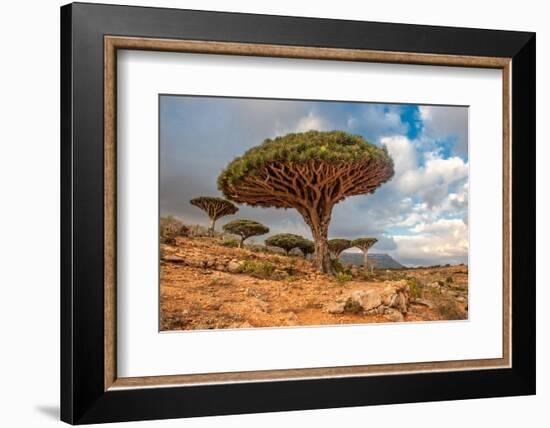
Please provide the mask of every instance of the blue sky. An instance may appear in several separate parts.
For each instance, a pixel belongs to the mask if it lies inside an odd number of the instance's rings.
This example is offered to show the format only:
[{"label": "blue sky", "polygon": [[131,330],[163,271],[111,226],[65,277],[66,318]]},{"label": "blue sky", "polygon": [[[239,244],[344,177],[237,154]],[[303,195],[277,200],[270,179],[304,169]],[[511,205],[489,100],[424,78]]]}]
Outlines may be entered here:
[{"label": "blue sky", "polygon": [[[173,215],[188,223],[206,225],[208,220],[202,211],[188,203],[191,198],[202,195],[222,196],[216,186],[216,179],[223,168],[235,157],[266,139],[292,132],[303,132],[309,130],[340,130],[361,135],[372,143],[386,146],[394,160],[396,176],[373,194],[348,198],[335,206],[329,231],[329,238],[343,237],[374,236],[380,240],[370,252],[388,253],[406,265],[425,265],[467,262],[468,246],[467,206],[468,202],[468,107],[360,103],[181,96],[161,95],[160,102],[160,206],[162,215]],[[221,224],[234,218],[248,218],[255,219],[269,226],[272,234],[286,232],[310,236],[309,229],[295,211],[243,206],[237,214],[220,220]]]}]

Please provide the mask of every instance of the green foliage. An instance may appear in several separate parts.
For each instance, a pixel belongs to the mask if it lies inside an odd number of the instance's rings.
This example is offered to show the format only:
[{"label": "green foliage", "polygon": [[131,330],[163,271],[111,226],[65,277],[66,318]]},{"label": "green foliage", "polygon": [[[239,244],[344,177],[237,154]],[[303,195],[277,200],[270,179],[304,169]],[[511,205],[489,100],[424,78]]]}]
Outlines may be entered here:
[{"label": "green foliage", "polygon": [[367,250],[371,247],[378,241],[376,238],[370,237],[360,237],[362,238],[358,238],[351,241],[351,247],[355,247],[359,248],[363,250],[367,249]]},{"label": "green foliage", "polygon": [[351,241],[347,239],[343,239],[337,238],[338,239],[334,239],[328,240],[328,246],[331,257],[336,258],[339,256],[341,252],[349,248],[351,248]]},{"label": "green foliage", "polygon": [[348,299],[349,300],[345,303],[344,310],[345,312],[354,314],[358,314],[363,312],[363,308],[359,302],[354,300]]},{"label": "green foliage", "polygon": [[252,236],[256,236],[265,234],[269,232],[269,228],[261,223],[252,220],[242,219],[238,219],[229,222],[223,226],[223,230],[228,233],[240,236],[244,240]]},{"label": "green foliage", "polygon": [[[344,278],[349,277],[350,279],[349,278],[350,281],[353,277],[350,269],[346,268],[341,262],[339,259],[332,259],[331,262],[332,268],[336,276],[337,277],[335,278],[341,282],[346,282],[344,281],[340,281]],[[338,277],[340,274],[340,280]]]},{"label": "green foliage", "polygon": [[222,246],[230,248],[235,248],[239,247],[239,241],[234,239],[230,239],[230,240],[223,241],[221,244]]},{"label": "green foliage", "polygon": [[343,162],[373,160],[379,160],[391,164],[393,171],[393,162],[385,147],[381,148],[368,142],[358,135],[351,135],[341,131],[320,132],[315,130],[302,133],[293,133],[273,139],[267,139],[261,144],[248,150],[244,155],[233,160],[220,175],[218,179],[218,188],[223,192],[230,185],[236,185],[244,176],[255,175],[268,164],[275,162],[307,163],[312,160],[321,160],[329,162]]},{"label": "green foliage", "polygon": [[413,277],[407,279],[407,283],[408,283],[411,295],[411,297],[416,298],[420,298],[422,293],[422,285],[418,279]]},{"label": "green foliage", "polygon": [[331,262],[332,267],[333,271],[337,273],[339,272],[343,272],[345,268],[339,259],[332,259]]},{"label": "green foliage", "polygon": [[347,273],[343,271],[339,272],[337,272],[334,277],[339,283],[345,283],[353,280],[353,276],[349,273]]},{"label": "green foliage", "polygon": [[315,252],[315,247],[314,242],[311,241],[307,239],[303,238],[299,243],[297,248],[299,248],[305,256],[312,254]]},{"label": "green foliage", "polygon": [[261,278],[270,278],[273,274],[276,268],[275,265],[267,261],[245,260],[240,269],[240,272],[246,274],[256,277]]},{"label": "green foliage", "polygon": [[446,283],[450,284],[454,282],[452,276],[448,276],[446,279]]},{"label": "green foliage", "polygon": [[298,235],[285,233],[281,234],[274,235],[266,239],[265,242],[266,245],[281,248],[286,251],[287,255],[293,248],[300,248],[301,245],[304,245],[305,238]]}]

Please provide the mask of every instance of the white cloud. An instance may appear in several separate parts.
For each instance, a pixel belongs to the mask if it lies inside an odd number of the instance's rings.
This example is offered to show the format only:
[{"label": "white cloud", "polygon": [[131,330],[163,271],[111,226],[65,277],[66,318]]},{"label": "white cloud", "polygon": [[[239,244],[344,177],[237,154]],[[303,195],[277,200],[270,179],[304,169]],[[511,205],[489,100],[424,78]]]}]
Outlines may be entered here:
[{"label": "white cloud", "polygon": [[468,251],[468,226],[460,219],[440,219],[430,223],[419,223],[411,230],[416,234],[412,235],[397,235],[393,237],[398,248],[392,253],[397,259],[405,263],[418,264],[424,263],[424,260],[438,260],[442,263],[459,263],[467,261]]},{"label": "white cloud", "polygon": [[282,123],[279,121],[275,120],[275,124],[272,135],[274,137],[285,135],[289,133],[297,133],[306,132],[311,130],[322,131],[327,131],[331,129],[331,125],[327,119],[311,111],[306,114],[301,116],[296,120],[289,124],[288,121]]},{"label": "white cloud", "polygon": [[412,142],[406,137],[398,135],[396,136],[388,137],[384,137],[380,139],[381,144],[385,145],[394,162],[395,177],[400,177],[405,173],[416,169],[417,162],[416,157],[415,149]]},{"label": "white cloud", "polygon": [[427,152],[425,155],[424,166],[419,166],[414,142],[403,136],[383,137],[380,142],[385,145],[394,161],[395,174],[391,184],[394,189],[404,195],[418,195],[431,207],[438,205],[449,195],[449,187],[458,181],[468,177],[468,164],[459,157],[441,158],[436,152]]},{"label": "white cloud", "polygon": [[313,112],[309,112],[307,116],[301,118],[298,122],[294,131],[295,132],[304,132],[312,130],[322,131],[323,130],[328,130],[327,125],[324,120],[320,117],[315,115]]}]

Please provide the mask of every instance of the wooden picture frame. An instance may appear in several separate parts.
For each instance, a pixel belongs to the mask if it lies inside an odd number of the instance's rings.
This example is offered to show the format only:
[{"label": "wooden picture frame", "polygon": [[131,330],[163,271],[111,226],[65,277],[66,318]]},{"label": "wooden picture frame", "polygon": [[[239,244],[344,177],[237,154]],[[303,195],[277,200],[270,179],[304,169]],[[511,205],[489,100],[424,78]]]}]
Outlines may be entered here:
[{"label": "wooden picture frame", "polygon": [[[535,210],[535,34],[529,33],[376,23],[87,4],[76,3],[61,8],[62,237],[61,350],[62,420],[73,424],[257,412],[531,394],[535,393],[535,268],[534,264]],[[503,82],[503,311],[503,358],[496,359],[258,371],[230,373],[119,378],[116,372],[116,49],[128,49],[215,54],[491,68],[502,70]]]}]

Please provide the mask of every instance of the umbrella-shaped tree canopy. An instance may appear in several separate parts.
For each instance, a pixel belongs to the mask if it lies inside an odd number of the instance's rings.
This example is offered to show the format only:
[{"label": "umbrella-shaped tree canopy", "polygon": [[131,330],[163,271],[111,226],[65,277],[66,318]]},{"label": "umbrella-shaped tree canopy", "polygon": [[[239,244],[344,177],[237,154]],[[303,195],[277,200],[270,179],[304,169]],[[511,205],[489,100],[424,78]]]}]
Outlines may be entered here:
[{"label": "umbrella-shaped tree canopy", "polygon": [[269,233],[269,228],[261,223],[252,220],[242,219],[234,220],[222,226],[223,230],[228,233],[240,236],[240,240],[239,247],[242,248],[245,240],[253,236],[257,236]]},{"label": "umbrella-shaped tree canopy", "polygon": [[296,248],[300,248],[303,246],[308,246],[305,243],[306,240],[302,236],[286,233],[271,236],[265,240],[265,245],[270,246],[277,247],[283,249],[288,254],[292,249]]},{"label": "umbrella-shaped tree canopy", "polygon": [[328,240],[328,246],[330,255],[333,259],[337,259],[343,251],[349,248],[351,248],[351,240],[338,238],[334,239]]},{"label": "umbrella-shaped tree canopy", "polygon": [[315,262],[318,270],[332,274],[332,270],[327,241],[328,230],[334,205],[349,196],[372,193],[394,175],[393,162],[386,149],[369,143],[360,136],[338,131],[324,132],[310,131],[303,133],[295,133],[273,139],[267,139],[261,145],[251,148],[241,156],[231,161],[218,178],[218,187],[229,200],[254,206],[285,208],[293,208],[297,210],[311,229],[315,244]]},{"label": "umbrella-shaped tree canopy", "polygon": [[190,200],[190,203],[195,206],[206,212],[210,219],[209,233],[213,236],[216,220],[225,216],[235,214],[239,208],[229,201],[222,198],[201,196]]},{"label": "umbrella-shaped tree canopy", "polygon": [[351,243],[351,247],[356,247],[362,250],[364,254],[364,269],[367,269],[368,265],[368,250],[378,241],[376,238],[370,237],[361,237],[363,238],[358,238],[352,241]]}]

